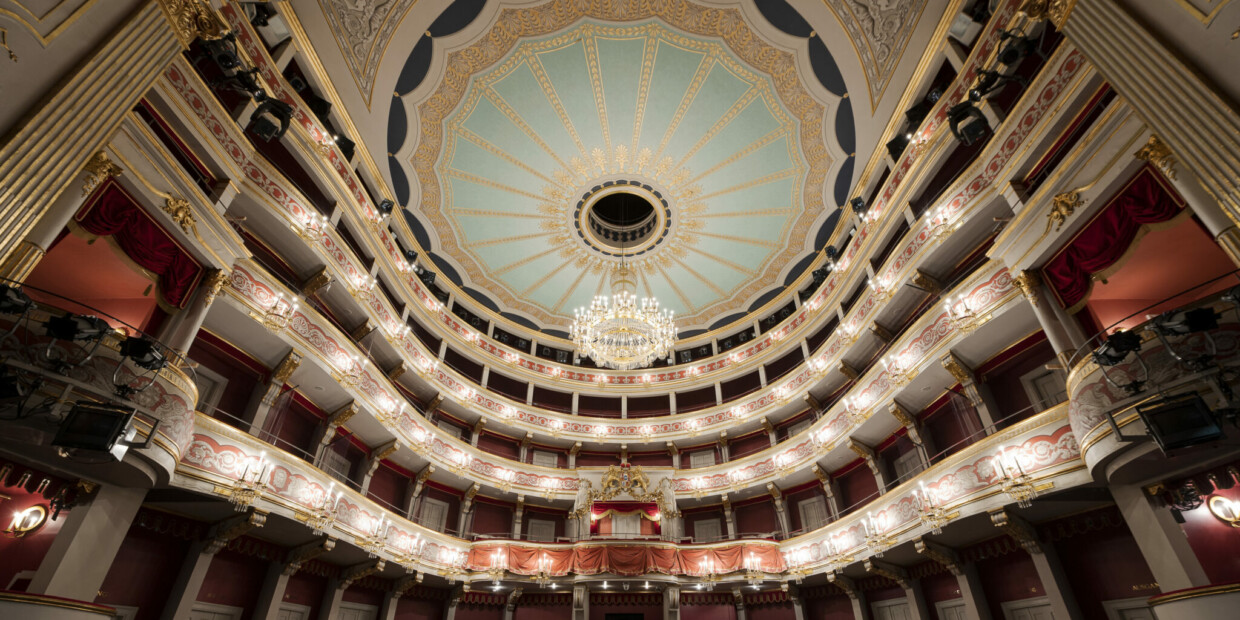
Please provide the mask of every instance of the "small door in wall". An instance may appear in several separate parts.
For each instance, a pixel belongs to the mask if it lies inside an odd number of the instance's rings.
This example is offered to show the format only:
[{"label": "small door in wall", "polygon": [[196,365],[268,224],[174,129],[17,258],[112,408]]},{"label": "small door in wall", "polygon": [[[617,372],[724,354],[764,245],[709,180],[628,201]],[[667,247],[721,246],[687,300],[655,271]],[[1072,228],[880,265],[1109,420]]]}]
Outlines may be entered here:
[{"label": "small door in wall", "polygon": [[278,611],[277,620],[310,620],[310,607],[306,606],[289,603],[282,603]]},{"label": "small door in wall", "polygon": [[1006,620],[1056,620],[1049,602],[1045,597],[1033,598],[1007,602],[1000,604]]},{"label": "small door in wall", "polygon": [[354,603],[341,603],[339,611],[336,616],[337,620],[376,620],[378,615],[378,608],[374,606]]},{"label": "small door in wall", "polygon": [[244,611],[242,608],[225,606],[206,603],[195,603],[192,607],[187,620],[240,620]]},{"label": "small door in wall", "polygon": [[872,604],[873,616],[874,620],[911,620],[911,614],[907,600],[896,599],[891,600],[881,601]]},{"label": "small door in wall", "polygon": [[942,601],[935,604],[937,615],[940,620],[966,620],[966,606],[963,599],[951,599],[953,600]]}]

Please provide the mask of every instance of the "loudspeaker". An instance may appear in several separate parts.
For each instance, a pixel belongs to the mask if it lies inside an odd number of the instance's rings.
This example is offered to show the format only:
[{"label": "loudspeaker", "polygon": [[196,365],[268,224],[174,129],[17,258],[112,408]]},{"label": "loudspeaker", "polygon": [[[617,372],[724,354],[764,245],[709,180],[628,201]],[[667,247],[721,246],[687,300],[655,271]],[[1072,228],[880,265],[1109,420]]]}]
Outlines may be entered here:
[{"label": "loudspeaker", "polygon": [[1164,453],[1171,451],[1217,440],[1223,437],[1223,431],[1216,417],[1197,393],[1193,392],[1163,398],[1137,405],[1136,409],[1150,434]]}]

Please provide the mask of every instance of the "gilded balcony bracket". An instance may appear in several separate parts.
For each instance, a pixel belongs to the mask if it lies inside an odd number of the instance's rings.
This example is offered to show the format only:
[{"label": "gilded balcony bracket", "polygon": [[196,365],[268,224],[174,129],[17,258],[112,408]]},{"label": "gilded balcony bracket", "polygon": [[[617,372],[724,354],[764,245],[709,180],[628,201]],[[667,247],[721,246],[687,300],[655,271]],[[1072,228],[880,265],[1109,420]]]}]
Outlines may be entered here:
[{"label": "gilded balcony bracket", "polygon": [[306,280],[301,286],[301,291],[304,296],[309,297],[321,291],[326,292],[332,283],[334,278],[328,271],[327,267],[325,266],[315,274]]},{"label": "gilded balcony bracket", "polygon": [[839,372],[845,376],[850,382],[855,382],[859,379],[860,375],[858,371],[844,361],[842,359],[839,363],[838,368]]},{"label": "gilded balcony bracket", "polygon": [[291,549],[286,555],[283,572],[284,576],[291,576],[295,574],[309,561],[335,548],[337,540],[329,536],[323,536],[312,541]]},{"label": "gilded balcony bracket", "polygon": [[962,562],[958,554],[950,548],[918,536],[914,541],[915,548],[918,554],[947,568],[953,575],[960,576],[964,571]]},{"label": "gilded balcony bracket", "polygon": [[1024,0],[1018,10],[1034,20],[1048,20],[1058,29],[1062,29],[1076,3],[1076,0]]},{"label": "gilded balcony bracket", "polygon": [[909,576],[906,570],[898,566],[879,560],[871,558],[864,559],[864,567],[867,572],[871,574],[886,578],[894,582],[902,588],[907,588],[909,583]]},{"label": "gilded balcony bracket", "polygon": [[932,295],[937,295],[942,292],[943,288],[942,283],[937,279],[919,269],[917,269],[910,280],[911,284]]},{"label": "gilded balcony bracket", "polygon": [[858,599],[860,592],[853,580],[837,572],[832,571],[826,575],[829,582],[844,592],[849,598],[854,600]]},{"label": "gilded balcony bracket", "polygon": [[254,508],[249,508],[245,513],[220,521],[212,526],[207,535],[208,544],[202,553],[212,555],[223,549],[230,542],[254,529],[261,527],[265,524],[268,513]]},{"label": "gilded balcony bracket", "polygon": [[205,40],[218,40],[228,33],[228,27],[206,0],[158,0],[178,40],[184,48],[188,49],[195,40],[201,38]]},{"label": "gilded balcony bracket", "polygon": [[875,476],[879,476],[880,474],[875,452],[872,447],[850,436],[848,439],[847,447],[864,460],[871,471]]},{"label": "gilded balcony bracket", "polygon": [[346,568],[342,570],[338,578],[337,588],[342,590],[346,589],[354,583],[360,580],[383,571],[386,566],[386,561],[382,559],[378,559],[373,561],[360,563]]},{"label": "gilded balcony bracket", "polygon": [[1041,554],[1043,550],[1035,529],[1032,525],[1020,517],[1013,514],[1006,508],[1001,508],[989,512],[993,524],[1018,543],[1030,554]]}]

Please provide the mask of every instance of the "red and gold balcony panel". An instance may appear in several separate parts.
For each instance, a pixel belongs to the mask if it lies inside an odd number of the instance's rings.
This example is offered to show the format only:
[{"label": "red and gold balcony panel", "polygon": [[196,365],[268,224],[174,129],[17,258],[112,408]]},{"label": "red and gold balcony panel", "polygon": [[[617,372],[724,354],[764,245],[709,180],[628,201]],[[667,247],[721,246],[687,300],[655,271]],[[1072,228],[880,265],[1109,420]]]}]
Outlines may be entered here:
[{"label": "red and gold balcony panel", "polygon": [[[57,341],[49,347],[51,340],[40,328],[30,329],[19,327],[12,336],[0,340],[0,354],[5,358],[5,364],[23,373],[38,375],[44,381],[40,390],[46,393],[65,393],[60,399],[70,402],[80,399],[135,407],[140,412],[160,422],[152,443],[172,458],[165,465],[170,467],[181,455],[189,443],[194,425],[194,405],[199,398],[196,383],[171,361],[156,373],[138,367],[120,353],[120,343],[123,337],[114,332],[103,335],[103,340],[90,358],[83,363],[71,367],[63,374],[49,367],[45,353],[58,360],[74,360],[83,356],[78,344]],[[46,312],[35,310],[30,317],[31,325],[40,324],[49,317]],[[135,391],[126,397],[118,396],[117,385],[132,387]],[[0,325],[0,331],[7,331],[13,324],[4,320]],[[138,420],[139,428],[146,426]]]},{"label": "red and gold balcony panel", "polygon": [[[358,376],[355,385],[341,384],[358,402],[367,403],[381,424],[401,440],[402,444],[429,458],[439,466],[468,476],[473,480],[496,487],[514,485],[533,492],[574,494],[577,487],[577,478],[560,476],[558,470],[510,461],[479,450],[457,439],[446,436],[413,409],[386,376],[369,367],[353,371],[355,358],[364,358],[364,354],[344,335],[321,316],[299,310],[292,313],[280,333],[296,340],[307,353],[319,359],[334,374],[342,376],[352,372]],[[262,321],[264,309],[271,307],[283,291],[274,285],[263,282],[242,263],[236,265],[230,275],[229,297],[238,300],[256,320]]]},{"label": "red and gold balcony panel", "polygon": [[378,217],[377,207],[371,204],[367,195],[351,166],[336,146],[334,135],[325,129],[313,115],[302,107],[300,100],[286,84],[280,71],[268,54],[265,47],[244,13],[237,4],[227,3],[219,10],[236,37],[237,43],[259,71],[264,84],[272,96],[293,105],[294,111],[293,121],[320,147],[318,155],[325,160],[348,189],[353,202],[358,205],[360,214],[369,221]]},{"label": "red and gold balcony panel", "polygon": [[545,571],[552,577],[607,574],[626,576],[657,574],[681,576],[702,576],[708,571],[721,577],[734,573],[744,573],[747,568],[746,562],[755,562],[763,573],[782,573],[786,568],[779,543],[756,541],[733,542],[704,545],[679,544],[657,541],[611,540],[602,538],[564,544],[539,544],[519,542],[475,542],[471,548],[466,568],[480,573],[500,569],[516,575],[533,576]]},{"label": "red and gold balcony panel", "polygon": [[273,169],[253,148],[232,119],[221,109],[218,103],[184,59],[177,58],[164,73],[164,82],[176,91],[188,118],[197,118],[205,129],[205,135],[215,140],[222,164],[233,168],[231,177],[243,179],[256,192],[255,196],[274,207],[273,212],[283,216],[295,230],[300,231],[313,250],[337,271],[344,283],[358,286],[369,278],[369,272],[344,244],[329,231],[314,229],[307,231],[317,214],[317,210],[280,174]]},{"label": "red and gold balcony panel", "polygon": [[1092,479],[1081,460],[1081,451],[1070,423],[1066,404],[1061,404],[1005,430],[985,438],[928,469],[884,494],[866,506],[825,527],[783,542],[782,549],[797,567],[828,570],[842,567],[938,529],[960,518],[978,514],[1015,502],[1027,501],[1038,494],[1090,483]]},{"label": "red and gold balcony panel", "polygon": [[[940,97],[933,110],[923,122],[889,176],[869,212],[872,217],[888,212],[888,207],[899,204],[897,196],[906,178],[922,164],[927,142],[936,136],[941,136],[946,133],[948,108],[966,98],[968,89],[972,88],[973,79],[997,51],[1002,42],[1000,36],[1005,28],[1016,19],[1022,0],[1008,0],[994,11],[984,33],[980,35],[964,66],[960,70],[951,90]],[[881,238],[880,232],[888,223],[870,219],[860,227],[849,249],[839,262],[845,268],[851,265],[860,257],[867,256],[872,249],[864,246],[873,237]]]},{"label": "red and gold balcony panel", "polygon": [[[923,366],[935,362],[945,349],[949,349],[970,333],[975,325],[965,324],[944,312],[924,315],[903,337],[893,344],[887,358],[895,360],[899,367],[876,365],[853,386],[848,396],[832,407],[810,428],[790,440],[746,458],[698,471],[699,475],[672,479],[676,493],[700,495],[724,492],[738,484],[751,485],[776,479],[791,471],[805,467],[838,444],[880,409],[879,404],[893,398]],[[974,322],[985,322],[1003,313],[1019,296],[1006,269],[1000,267],[962,286],[968,299],[976,300],[977,313]],[[797,392],[798,386],[793,383],[785,393]],[[793,380],[811,371],[804,368]],[[778,387],[766,396],[778,393]]]},{"label": "red and gold balcony panel", "polygon": [[[1104,462],[1108,456],[1128,445],[1116,438],[1107,416],[1113,417],[1118,428],[1141,422],[1135,407],[1174,394],[1199,393],[1209,408],[1218,396],[1219,383],[1226,382],[1225,374],[1240,365],[1240,323],[1223,323],[1216,328],[1181,336],[1168,336],[1171,349],[1147,330],[1151,324],[1145,323],[1129,330],[1143,335],[1140,349],[1126,356],[1120,363],[1103,368],[1088,355],[1074,366],[1067,381],[1067,391],[1070,401],[1069,419],[1081,443],[1085,461],[1092,467]],[[1142,381],[1143,389],[1134,393],[1123,387],[1131,381]],[[1195,369],[1190,361],[1210,357],[1212,362]],[[1140,435],[1141,431],[1128,431],[1128,435]]]},{"label": "red and gold balcony panel", "polygon": [[329,476],[301,459],[199,413],[192,440],[177,466],[172,485],[227,499],[239,510],[254,508],[304,522],[307,526],[353,544],[410,569],[437,571],[458,568],[468,549],[467,542],[420,526],[364,497],[346,485],[334,483]]}]

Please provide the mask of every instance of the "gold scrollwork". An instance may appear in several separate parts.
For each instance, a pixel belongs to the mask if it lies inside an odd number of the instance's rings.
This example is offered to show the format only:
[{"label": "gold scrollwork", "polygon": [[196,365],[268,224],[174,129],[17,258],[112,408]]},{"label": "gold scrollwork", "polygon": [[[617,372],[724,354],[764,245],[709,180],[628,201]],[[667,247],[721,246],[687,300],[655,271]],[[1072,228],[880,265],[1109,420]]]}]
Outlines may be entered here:
[{"label": "gold scrollwork", "polygon": [[219,40],[229,31],[224,23],[208,3],[201,0],[160,0],[160,4],[173,29],[175,35],[183,46],[188,48],[193,41],[199,38],[207,40]]},{"label": "gold scrollwork", "polygon": [[187,200],[175,197],[168,197],[163,205],[162,210],[170,216],[186,234],[196,234],[196,222],[191,205]]},{"label": "gold scrollwork", "polygon": [[1039,20],[1050,20],[1057,29],[1062,29],[1075,5],[1076,0],[1025,0],[1019,8],[1019,12],[1023,13],[1032,19]]},{"label": "gold scrollwork", "polygon": [[1078,190],[1072,190],[1053,196],[1051,208],[1048,218],[1053,225],[1056,233],[1062,228],[1068,218],[1079,208],[1084,205],[1084,200],[1081,198]]}]

